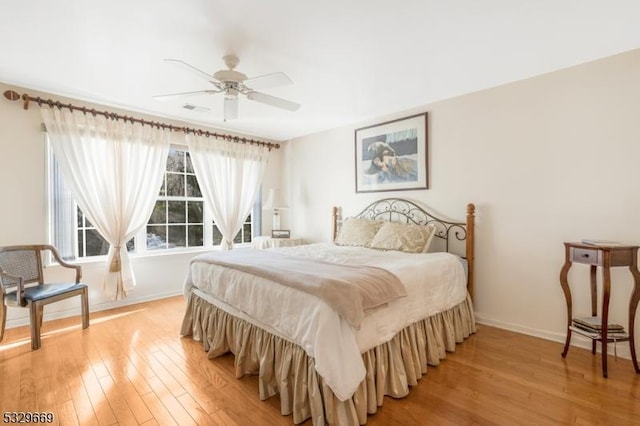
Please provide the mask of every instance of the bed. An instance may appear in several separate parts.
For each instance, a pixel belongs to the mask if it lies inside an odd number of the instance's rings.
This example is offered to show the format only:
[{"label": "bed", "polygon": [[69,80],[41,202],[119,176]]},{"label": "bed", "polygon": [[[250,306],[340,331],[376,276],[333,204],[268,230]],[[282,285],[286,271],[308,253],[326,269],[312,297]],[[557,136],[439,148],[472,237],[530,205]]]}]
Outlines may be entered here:
[{"label": "bed", "polygon": [[[476,331],[472,304],[474,261],[474,206],[469,203],[465,222],[442,220],[410,200],[388,198],[374,202],[352,218],[373,222],[382,227],[382,222],[403,223],[433,229],[429,253],[407,253],[345,244],[340,233],[343,225],[338,208],[334,208],[332,219],[332,242],[265,250],[234,250],[234,254],[224,255],[214,252],[196,256],[191,262],[184,289],[188,302],[180,333],[201,342],[210,359],[232,351],[235,357],[236,376],[259,374],[259,396],[263,400],[279,394],[282,415],[292,415],[295,424],[311,419],[314,425],[332,424],[343,425],[365,424],[369,415],[375,413],[386,397],[403,398],[427,371],[427,365],[435,366],[462,341]],[[345,294],[332,300],[298,289],[298,281],[315,280],[306,262],[318,262],[330,268],[346,268],[348,272],[387,273],[398,278],[406,294],[394,295],[384,303],[375,302],[356,311],[364,314],[352,315],[352,306],[343,307],[340,300],[358,299]],[[281,259],[291,263],[283,263],[282,269],[291,268],[287,278],[270,271],[253,271],[261,264],[278,264]],[[244,257],[245,266],[239,267],[233,262]]]}]

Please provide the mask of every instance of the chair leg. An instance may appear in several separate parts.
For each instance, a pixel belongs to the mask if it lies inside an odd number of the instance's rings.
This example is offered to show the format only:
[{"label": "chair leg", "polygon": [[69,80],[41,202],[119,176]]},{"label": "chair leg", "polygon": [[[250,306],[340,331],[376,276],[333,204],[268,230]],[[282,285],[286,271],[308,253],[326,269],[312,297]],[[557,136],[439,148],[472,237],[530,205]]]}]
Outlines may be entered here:
[{"label": "chair leg", "polygon": [[84,329],[89,327],[89,314],[88,293],[88,289],[85,288],[83,292],[81,293],[82,313],[82,328]]},{"label": "chair leg", "polygon": [[0,342],[3,340],[6,323],[6,314],[7,308],[3,300],[0,304]]},{"label": "chair leg", "polygon": [[34,350],[39,349],[41,345],[40,331],[42,308],[37,302],[32,302],[29,304],[30,310],[30,325],[32,348]]}]

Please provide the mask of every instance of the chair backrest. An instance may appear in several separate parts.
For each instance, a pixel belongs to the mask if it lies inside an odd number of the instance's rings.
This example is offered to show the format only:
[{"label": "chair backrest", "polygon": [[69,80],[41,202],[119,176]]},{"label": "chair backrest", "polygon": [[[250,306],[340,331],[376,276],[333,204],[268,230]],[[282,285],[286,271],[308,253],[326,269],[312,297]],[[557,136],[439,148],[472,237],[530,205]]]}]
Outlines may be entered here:
[{"label": "chair backrest", "polygon": [[[41,251],[49,247],[38,245],[23,245],[21,246],[12,246],[0,247],[0,266],[7,274],[22,277],[25,284],[36,282],[43,285],[43,273]],[[5,278],[2,283],[5,288],[17,285],[17,281]]]}]

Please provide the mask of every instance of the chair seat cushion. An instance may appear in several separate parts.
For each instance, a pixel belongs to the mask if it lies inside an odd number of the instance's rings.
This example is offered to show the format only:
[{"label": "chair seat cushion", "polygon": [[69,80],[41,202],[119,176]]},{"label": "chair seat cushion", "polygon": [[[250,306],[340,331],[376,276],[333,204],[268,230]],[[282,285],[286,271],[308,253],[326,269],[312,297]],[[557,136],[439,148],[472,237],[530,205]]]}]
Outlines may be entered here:
[{"label": "chair seat cushion", "polygon": [[[87,285],[82,283],[56,283],[54,284],[48,284],[33,286],[25,288],[24,295],[24,299],[28,301],[36,301],[45,299],[88,287]],[[7,294],[6,298],[7,302],[11,302],[16,303],[16,294],[14,293]]]}]

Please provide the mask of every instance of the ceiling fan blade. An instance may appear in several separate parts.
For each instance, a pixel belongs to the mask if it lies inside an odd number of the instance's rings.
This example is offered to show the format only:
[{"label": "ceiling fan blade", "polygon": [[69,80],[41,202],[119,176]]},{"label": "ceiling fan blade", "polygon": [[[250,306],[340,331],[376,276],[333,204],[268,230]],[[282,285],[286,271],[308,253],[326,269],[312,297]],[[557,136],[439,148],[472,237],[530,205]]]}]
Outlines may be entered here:
[{"label": "ceiling fan blade", "polygon": [[238,115],[238,100],[237,96],[225,96],[224,101],[224,121],[233,119],[237,119]]},{"label": "ceiling fan blade", "polygon": [[246,86],[254,90],[260,90],[280,86],[293,84],[292,80],[285,74],[281,72],[277,72],[247,79],[243,82]]},{"label": "ceiling fan blade", "polygon": [[248,99],[252,100],[273,106],[291,111],[295,111],[300,108],[300,104],[280,98],[265,94],[260,92],[251,91],[246,94]]},{"label": "ceiling fan blade", "polygon": [[188,71],[197,76],[213,83],[217,83],[217,81],[212,75],[205,72],[181,60],[175,59],[164,59],[165,62],[173,64],[182,68]]},{"label": "ceiling fan blade", "polygon": [[169,94],[153,96],[154,100],[163,101],[175,98],[184,97],[194,96],[204,94],[213,94],[221,92],[217,90],[203,90],[199,91],[185,92]]}]

